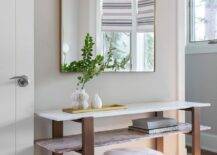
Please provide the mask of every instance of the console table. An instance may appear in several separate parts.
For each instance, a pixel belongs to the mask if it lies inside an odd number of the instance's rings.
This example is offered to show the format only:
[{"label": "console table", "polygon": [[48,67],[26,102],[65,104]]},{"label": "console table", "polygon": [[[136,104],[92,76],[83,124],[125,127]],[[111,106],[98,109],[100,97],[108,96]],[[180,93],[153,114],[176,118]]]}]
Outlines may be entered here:
[{"label": "console table", "polygon": [[[209,130],[210,127],[200,125],[200,108],[212,106],[208,103],[197,103],[181,101],[176,101],[174,102],[160,102],[144,103],[128,104],[128,109],[120,110],[97,112],[89,113],[71,114],[63,112],[60,110],[37,112],[36,115],[38,117],[44,118],[52,121],[52,138],[48,139],[38,140],[35,141],[35,145],[39,147],[47,150],[53,153],[53,155],[63,155],[63,153],[69,152],[73,151],[81,153],[83,155],[94,155],[94,147],[109,146],[107,145],[118,144],[138,140],[154,138],[156,139],[156,149],[159,151],[164,152],[163,148],[164,142],[163,137],[168,135],[175,134],[188,134],[192,135],[192,155],[201,155],[200,138],[200,132],[205,130]],[[94,118],[99,118],[117,116],[132,115],[136,114],[149,113],[153,113],[157,116],[161,115],[162,117],[164,111],[168,111],[171,110],[179,110],[190,111],[192,115],[192,123],[179,123],[179,131],[174,131],[157,134],[146,134],[136,131],[132,131],[127,129],[119,129],[107,131],[98,132],[94,132]],[[64,137],[63,132],[63,121],[73,121],[78,122],[82,124],[82,134]]]}]

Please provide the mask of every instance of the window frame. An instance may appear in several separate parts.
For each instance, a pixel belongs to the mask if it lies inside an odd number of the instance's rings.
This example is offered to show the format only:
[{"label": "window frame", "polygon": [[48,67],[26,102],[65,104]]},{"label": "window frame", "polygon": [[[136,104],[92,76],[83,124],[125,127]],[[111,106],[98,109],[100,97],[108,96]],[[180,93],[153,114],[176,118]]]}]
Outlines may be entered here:
[{"label": "window frame", "polygon": [[[144,71],[137,71],[137,54],[134,52],[132,51],[137,51],[137,12],[138,8],[137,10],[138,5],[137,1],[131,0],[132,2],[132,11],[133,15],[132,22],[132,29],[133,30],[129,31],[131,35],[130,36],[130,48],[131,46],[130,53],[131,57],[130,60],[130,64],[131,70],[129,71],[124,71],[125,72],[143,72],[152,73],[156,71],[156,0],[154,0],[155,2],[154,9],[155,7],[154,14],[154,19],[155,17],[154,26],[154,33],[153,31],[154,37],[154,57],[153,68],[152,70]],[[97,7],[96,10],[97,19],[96,20],[96,51],[101,51],[101,53],[94,53],[97,54],[103,54],[102,51],[103,51],[102,34],[101,27],[102,29],[101,21],[102,11],[102,7],[103,0],[100,0],[96,2]],[[122,72],[122,71],[118,71],[118,72]],[[112,72],[111,70],[110,72]]]},{"label": "window frame", "polygon": [[196,41],[192,41],[191,39],[193,35],[194,32],[192,30],[193,23],[192,18],[194,11],[195,10],[191,9],[193,5],[194,1],[195,0],[188,0],[187,7],[187,38],[186,37],[187,43],[186,50],[186,54],[192,54],[209,53],[217,53],[217,43],[211,44],[211,41],[215,41],[215,43],[217,39],[213,40]]}]

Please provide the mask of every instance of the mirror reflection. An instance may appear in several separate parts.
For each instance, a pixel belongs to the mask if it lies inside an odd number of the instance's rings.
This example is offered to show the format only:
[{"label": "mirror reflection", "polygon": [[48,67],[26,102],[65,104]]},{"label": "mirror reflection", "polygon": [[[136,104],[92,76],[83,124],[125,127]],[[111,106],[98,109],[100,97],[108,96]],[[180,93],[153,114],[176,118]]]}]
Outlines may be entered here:
[{"label": "mirror reflection", "polygon": [[130,71],[137,72],[154,72],[155,56],[155,0],[62,0],[61,3],[61,48],[61,72],[73,72],[73,69],[65,69],[66,67],[70,68],[70,64],[83,58],[81,48],[82,50],[84,43],[84,38],[88,32],[95,40],[95,44],[93,52],[93,55],[103,55],[105,59],[111,59],[110,64],[123,64],[125,67],[107,69],[107,71],[130,72]]}]

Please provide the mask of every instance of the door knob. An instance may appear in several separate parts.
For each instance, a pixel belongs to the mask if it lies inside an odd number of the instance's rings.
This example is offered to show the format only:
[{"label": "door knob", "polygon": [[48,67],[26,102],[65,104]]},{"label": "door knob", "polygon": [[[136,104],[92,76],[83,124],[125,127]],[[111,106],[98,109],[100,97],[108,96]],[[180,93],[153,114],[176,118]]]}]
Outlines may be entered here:
[{"label": "door knob", "polygon": [[23,76],[15,76],[9,79],[12,80],[16,80],[17,84],[21,87],[26,87],[29,83],[28,77],[25,75],[21,75]]}]

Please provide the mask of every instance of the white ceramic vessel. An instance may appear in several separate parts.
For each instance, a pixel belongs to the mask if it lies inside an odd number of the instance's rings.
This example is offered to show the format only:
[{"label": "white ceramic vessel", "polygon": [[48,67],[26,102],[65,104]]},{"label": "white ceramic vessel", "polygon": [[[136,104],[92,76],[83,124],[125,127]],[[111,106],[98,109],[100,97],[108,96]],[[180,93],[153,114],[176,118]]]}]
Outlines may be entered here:
[{"label": "white ceramic vessel", "polygon": [[83,109],[88,109],[89,107],[89,96],[83,88],[80,92],[79,97],[79,101],[80,105],[82,108]]},{"label": "white ceramic vessel", "polygon": [[79,90],[78,88],[77,90],[73,92],[71,97],[72,99],[72,108],[75,109],[88,109],[90,107],[89,102],[89,96],[84,89]]},{"label": "white ceramic vessel", "polygon": [[74,92],[73,90],[71,97],[72,101],[72,108],[76,110],[81,108],[79,101],[79,94],[80,92],[77,88]]},{"label": "white ceramic vessel", "polygon": [[95,94],[92,101],[92,108],[98,109],[102,108],[103,105],[102,100],[98,94]]}]

